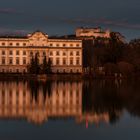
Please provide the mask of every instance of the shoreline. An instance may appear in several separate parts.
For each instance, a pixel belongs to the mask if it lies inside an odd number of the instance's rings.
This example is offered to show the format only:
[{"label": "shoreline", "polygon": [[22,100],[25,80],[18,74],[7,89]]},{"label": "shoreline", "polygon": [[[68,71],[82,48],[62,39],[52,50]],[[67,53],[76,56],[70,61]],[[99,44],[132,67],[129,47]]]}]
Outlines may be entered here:
[{"label": "shoreline", "polygon": [[135,75],[130,77],[126,77],[122,76],[124,77],[107,76],[94,76],[90,75],[78,74],[55,74],[43,75],[27,74],[10,74],[4,73],[6,74],[0,74],[0,80],[37,80],[41,81],[54,80],[65,80],[72,81],[87,80],[107,80],[105,79],[110,80],[115,80],[130,79],[139,79],[139,76]]}]

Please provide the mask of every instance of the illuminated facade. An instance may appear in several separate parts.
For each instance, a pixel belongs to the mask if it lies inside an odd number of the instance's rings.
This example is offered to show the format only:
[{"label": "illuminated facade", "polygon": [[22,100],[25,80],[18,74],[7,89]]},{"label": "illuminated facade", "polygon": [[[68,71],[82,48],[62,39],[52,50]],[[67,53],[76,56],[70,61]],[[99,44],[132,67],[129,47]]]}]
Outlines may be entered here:
[{"label": "illuminated facade", "polygon": [[43,33],[39,31],[38,31],[28,35],[24,37],[0,37],[0,72],[17,73],[23,73],[27,72],[27,65],[30,64],[31,57],[38,53],[40,64],[41,64],[43,60],[44,56],[46,56],[47,60],[50,59],[52,63],[52,72],[55,73],[82,73],[82,42],[81,40],[71,39],[49,38],[48,35]]},{"label": "illuminated facade", "polygon": [[76,31],[76,37],[93,37],[98,38],[96,37],[106,38],[110,38],[110,31],[108,30],[104,31],[103,32],[101,28],[85,28],[81,27],[83,28],[77,28]]}]

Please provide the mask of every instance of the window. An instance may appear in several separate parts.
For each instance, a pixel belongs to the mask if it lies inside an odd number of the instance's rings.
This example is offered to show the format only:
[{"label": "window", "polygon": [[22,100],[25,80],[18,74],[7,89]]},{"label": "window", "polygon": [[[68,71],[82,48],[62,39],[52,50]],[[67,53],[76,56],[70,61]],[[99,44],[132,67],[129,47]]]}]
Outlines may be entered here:
[{"label": "window", "polygon": [[26,58],[23,58],[23,63],[25,66],[26,62]]},{"label": "window", "polygon": [[8,44],[11,46],[14,44],[12,43]]},{"label": "window", "polygon": [[9,60],[9,64],[12,64],[13,63],[13,59],[11,57]]},{"label": "window", "polygon": [[13,51],[9,51],[9,55],[13,55]]},{"label": "window", "polygon": [[73,52],[70,52],[70,56],[73,56]]},{"label": "window", "polygon": [[32,50],[30,53],[31,57],[33,54]]},{"label": "window", "polygon": [[53,44],[50,44],[50,46],[53,46]]},{"label": "window", "polygon": [[51,62],[52,66],[53,64],[53,58],[49,58]]},{"label": "window", "polygon": [[79,47],[81,45],[77,44],[76,43],[76,47]]},{"label": "window", "polygon": [[67,44],[63,44],[63,47],[67,46],[65,45]]},{"label": "window", "polygon": [[76,51],[76,55],[79,56],[80,55],[79,51]]},{"label": "window", "polygon": [[5,46],[5,43],[2,43],[2,46]]},{"label": "window", "polygon": [[16,58],[16,63],[18,66],[19,62],[19,58]]},{"label": "window", "polygon": [[26,51],[23,51],[23,55],[26,55]]},{"label": "window", "polygon": [[17,49],[16,54],[17,55],[19,55],[19,51]]},{"label": "window", "polygon": [[50,53],[50,56],[54,55],[53,54],[52,50]]},{"label": "window", "polygon": [[73,65],[73,58],[71,58],[70,61],[70,65]]},{"label": "window", "polygon": [[58,50],[56,53],[56,55],[59,55],[60,54]]},{"label": "window", "polygon": [[70,44],[70,47],[73,47],[73,44]]},{"label": "window", "polygon": [[66,56],[66,52],[63,52],[63,56]]},{"label": "window", "polygon": [[66,59],[64,57],[63,61],[63,65],[66,65]]},{"label": "window", "polygon": [[46,52],[44,50],[43,55],[44,56],[46,56]]},{"label": "window", "polygon": [[80,61],[78,57],[76,60],[76,65],[79,65],[80,63]]},{"label": "window", "polygon": [[59,47],[59,44],[56,44],[57,47]]},{"label": "window", "polygon": [[57,59],[56,57],[56,65],[59,65],[59,61],[60,62],[58,57]]},{"label": "window", "polygon": [[23,43],[23,46],[26,46],[26,43]]},{"label": "window", "polygon": [[5,55],[5,51],[2,51],[2,55]]},{"label": "window", "polygon": [[2,58],[2,63],[4,66],[5,62],[5,58]]},{"label": "window", "polygon": [[19,46],[19,43],[16,43],[16,46]]}]

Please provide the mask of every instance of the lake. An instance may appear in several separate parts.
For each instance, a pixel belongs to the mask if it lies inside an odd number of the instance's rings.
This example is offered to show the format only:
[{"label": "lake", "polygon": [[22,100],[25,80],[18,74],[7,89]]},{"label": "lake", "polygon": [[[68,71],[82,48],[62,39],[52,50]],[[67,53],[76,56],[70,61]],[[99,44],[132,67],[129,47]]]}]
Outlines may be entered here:
[{"label": "lake", "polygon": [[65,81],[45,81],[47,82],[39,81],[18,81],[15,80],[11,81],[0,81],[0,140],[46,140],[46,139],[53,140],[64,140],[62,139],[71,140],[103,140],[101,139],[108,140],[140,140],[140,88],[139,81],[133,80],[107,80]]}]

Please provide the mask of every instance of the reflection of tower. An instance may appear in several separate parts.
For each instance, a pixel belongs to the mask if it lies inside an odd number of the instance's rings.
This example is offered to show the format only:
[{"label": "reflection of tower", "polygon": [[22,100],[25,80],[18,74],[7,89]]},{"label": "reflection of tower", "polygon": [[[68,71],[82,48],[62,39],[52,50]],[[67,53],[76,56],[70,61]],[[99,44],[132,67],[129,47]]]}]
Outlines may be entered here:
[{"label": "reflection of tower", "polygon": [[80,123],[85,122],[85,127],[88,128],[90,123],[94,124],[98,127],[100,122],[110,123],[109,122],[109,113],[107,112],[96,114],[96,112],[92,111],[92,112],[84,114],[83,114],[77,118],[77,122]]},{"label": "reflection of tower", "polygon": [[41,123],[46,120],[50,117],[69,117],[69,116],[73,117],[77,117],[81,115],[82,113],[82,83],[80,82],[71,82],[73,83],[67,82],[52,82],[51,94],[49,96],[47,90],[45,90],[46,94],[44,97],[44,87],[45,87],[50,84],[47,83],[47,85],[43,84],[40,83],[37,88],[35,93],[37,93],[37,97],[35,99],[35,97],[30,91],[30,87],[28,82],[0,82],[0,117],[3,118],[25,118],[29,121],[40,124]]},{"label": "reflection of tower", "polygon": [[86,128],[88,128],[88,119],[86,115]]}]

